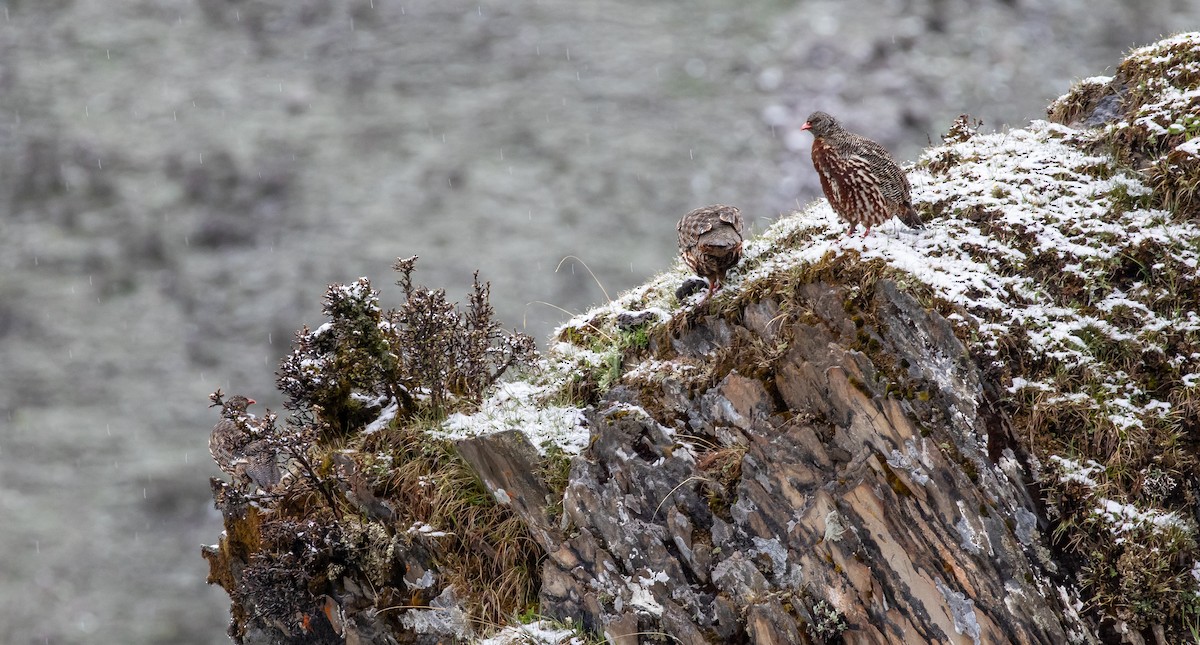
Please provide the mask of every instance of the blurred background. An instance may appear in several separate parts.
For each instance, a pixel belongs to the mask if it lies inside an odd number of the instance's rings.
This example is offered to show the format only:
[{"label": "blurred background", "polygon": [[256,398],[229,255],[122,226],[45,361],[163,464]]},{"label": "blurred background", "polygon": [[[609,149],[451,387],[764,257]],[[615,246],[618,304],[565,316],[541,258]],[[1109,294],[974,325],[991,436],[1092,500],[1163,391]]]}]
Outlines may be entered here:
[{"label": "blurred background", "polygon": [[4,643],[224,643],[228,600],[221,589],[206,586],[200,544],[215,542],[222,526],[209,500],[207,436],[217,416],[205,396],[219,386],[280,410],[272,375],[296,328],[321,324],[319,305],[326,284],[368,276],[384,291],[384,307],[399,303],[389,264],[398,256],[419,255],[418,281],[463,299],[475,268],[492,284],[492,299],[504,324],[544,339],[565,316],[606,299],[630,287],[675,263],[675,222],[686,210],[717,201],[738,205],[757,231],[820,193],[808,156],[809,136],[793,131],[810,111],[821,108],[910,161],[963,111],[983,119],[988,130],[1043,117],[1046,104],[1079,78],[1109,73],[1125,51],[1170,33],[1200,27],[1200,5],[1190,0],[923,0],[795,2],[560,0],[521,2],[438,0],[6,0],[0,19],[0,628]]}]

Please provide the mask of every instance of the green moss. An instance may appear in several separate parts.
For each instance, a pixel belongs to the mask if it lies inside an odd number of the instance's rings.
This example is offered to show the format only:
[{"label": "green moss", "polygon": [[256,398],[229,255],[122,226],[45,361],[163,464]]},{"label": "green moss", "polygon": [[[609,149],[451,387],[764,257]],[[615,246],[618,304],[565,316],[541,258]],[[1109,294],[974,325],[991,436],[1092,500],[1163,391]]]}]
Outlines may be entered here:
[{"label": "green moss", "polygon": [[856,376],[850,375],[848,379],[849,384],[855,389],[867,397],[873,397],[874,393],[870,389],[863,381]]},{"label": "green moss", "polygon": [[883,456],[879,454],[879,464],[885,476],[886,481],[893,492],[900,497],[905,498],[911,497],[913,493],[911,489],[887,462]]},{"label": "green moss", "polygon": [[742,463],[747,450],[747,446],[737,444],[715,449],[702,454],[697,461],[696,471],[703,474],[706,498],[709,508],[715,515],[726,521],[731,521],[730,509],[736,497],[736,490],[742,474]]}]

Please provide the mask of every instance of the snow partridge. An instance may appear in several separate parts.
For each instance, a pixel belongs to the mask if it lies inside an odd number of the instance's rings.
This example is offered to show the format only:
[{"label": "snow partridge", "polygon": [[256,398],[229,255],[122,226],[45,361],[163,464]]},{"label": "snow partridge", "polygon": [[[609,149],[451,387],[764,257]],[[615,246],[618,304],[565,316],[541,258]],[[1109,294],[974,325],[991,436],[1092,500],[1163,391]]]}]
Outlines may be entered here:
[{"label": "snow partridge", "polygon": [[209,444],[210,454],[220,469],[230,475],[236,485],[244,489],[252,483],[266,490],[280,481],[276,452],[267,438],[255,438],[250,423],[255,419],[246,409],[256,401],[241,395],[235,395],[222,404],[222,417],[213,428]]},{"label": "snow partridge", "polygon": [[677,226],[679,247],[682,258],[695,273],[708,281],[709,288],[701,303],[706,302],[722,284],[727,272],[739,262],[742,252],[742,234],[743,222],[739,211],[736,207],[724,205],[713,205],[694,210],[683,216]]},{"label": "snow partridge", "polygon": [[838,216],[850,225],[849,234],[860,224],[865,226],[864,238],[869,234],[871,228],[896,215],[909,227],[919,227],[921,222],[911,202],[909,183],[905,174],[887,150],[875,142],[847,131],[830,115],[819,111],[811,114],[801,128],[813,133],[812,160],[819,177],[824,194]]}]

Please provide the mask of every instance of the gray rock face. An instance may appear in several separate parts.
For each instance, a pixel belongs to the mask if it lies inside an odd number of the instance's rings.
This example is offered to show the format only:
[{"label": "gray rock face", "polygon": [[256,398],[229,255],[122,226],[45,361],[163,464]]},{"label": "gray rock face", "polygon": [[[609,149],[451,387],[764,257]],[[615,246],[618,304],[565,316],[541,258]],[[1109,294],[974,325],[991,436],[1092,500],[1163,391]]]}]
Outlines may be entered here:
[{"label": "gray rock face", "polygon": [[[637,641],[633,633],[666,633],[684,643],[730,642],[791,643],[802,640],[861,642],[1065,643],[1095,641],[1088,628],[1067,619],[1048,580],[1040,536],[1031,522],[1006,522],[1004,518],[1036,516],[1028,494],[990,460],[981,376],[946,320],[882,280],[857,312],[843,288],[808,284],[798,298],[808,314],[775,333],[790,342],[761,378],[740,374],[736,359],[713,362],[735,368],[711,374],[711,388],[666,377],[658,386],[616,389],[592,414],[595,442],[574,463],[565,501],[570,536],[551,552],[543,568],[542,611],[552,616],[577,618],[617,643]],[[709,319],[675,340],[679,353],[731,352],[748,329]],[[775,304],[759,303],[744,311],[744,324],[763,330]],[[685,411],[662,404],[683,392]],[[656,418],[645,410],[673,410]]]},{"label": "gray rock face", "polygon": [[535,473],[539,458],[536,450],[525,435],[519,431],[511,430],[456,442],[459,452],[472,467],[499,503],[511,507],[520,516],[534,538],[542,548],[548,550],[561,541],[561,534],[552,525],[547,513],[549,490]]}]

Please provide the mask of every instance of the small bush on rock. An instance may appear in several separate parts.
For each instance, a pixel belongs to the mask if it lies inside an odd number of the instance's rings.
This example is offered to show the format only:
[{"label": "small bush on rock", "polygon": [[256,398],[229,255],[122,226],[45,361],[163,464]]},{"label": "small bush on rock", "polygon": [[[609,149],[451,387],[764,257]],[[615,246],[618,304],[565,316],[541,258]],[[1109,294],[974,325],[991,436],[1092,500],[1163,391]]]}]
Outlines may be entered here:
[{"label": "small bush on rock", "polygon": [[487,391],[510,368],[530,361],[536,353],[533,338],[517,332],[507,333],[500,329],[489,301],[490,284],[479,282],[477,272],[465,311],[447,300],[443,289],[433,290],[413,282],[416,256],[395,262],[394,267],[402,277],[397,281],[407,298],[399,308],[384,312],[379,305],[379,294],[365,277],[348,285],[332,284],[324,296],[323,311],[330,321],[312,332],[306,327],[297,334],[293,352],[285,358],[277,375],[278,388],[288,396],[287,408],[298,412],[319,410],[322,418],[334,428],[344,431],[368,422],[370,415],[392,400],[399,404],[398,415],[406,418],[423,409],[442,415],[451,406],[478,403]]}]

